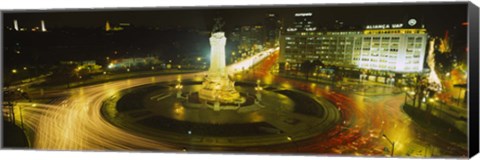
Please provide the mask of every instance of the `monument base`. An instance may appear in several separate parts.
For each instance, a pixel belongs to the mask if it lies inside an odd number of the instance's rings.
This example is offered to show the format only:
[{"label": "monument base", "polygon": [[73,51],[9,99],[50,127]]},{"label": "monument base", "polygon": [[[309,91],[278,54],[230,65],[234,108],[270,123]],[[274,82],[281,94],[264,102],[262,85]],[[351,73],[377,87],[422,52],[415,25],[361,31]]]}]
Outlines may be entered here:
[{"label": "monument base", "polygon": [[245,102],[245,98],[241,97],[239,93],[235,90],[234,86],[234,82],[229,79],[227,78],[229,77],[207,77],[203,83],[202,88],[199,92],[199,97],[200,99],[212,102],[228,103],[241,104]]}]

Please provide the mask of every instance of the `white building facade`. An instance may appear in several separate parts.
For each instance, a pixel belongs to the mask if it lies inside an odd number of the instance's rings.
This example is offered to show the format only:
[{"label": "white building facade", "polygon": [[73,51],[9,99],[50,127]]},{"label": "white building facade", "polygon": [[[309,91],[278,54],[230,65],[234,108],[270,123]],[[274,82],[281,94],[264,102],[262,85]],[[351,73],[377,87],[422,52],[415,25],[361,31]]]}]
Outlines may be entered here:
[{"label": "white building facade", "polygon": [[339,67],[346,70],[365,70],[380,71],[386,73],[418,73],[423,71],[428,36],[427,35],[426,29],[417,25],[410,23],[411,19],[405,28],[403,24],[372,25],[366,26],[364,30],[344,31],[305,31],[301,32],[295,31],[286,31],[281,38],[280,47],[280,63],[284,70],[298,70],[304,61],[312,61],[319,60],[326,65]]}]

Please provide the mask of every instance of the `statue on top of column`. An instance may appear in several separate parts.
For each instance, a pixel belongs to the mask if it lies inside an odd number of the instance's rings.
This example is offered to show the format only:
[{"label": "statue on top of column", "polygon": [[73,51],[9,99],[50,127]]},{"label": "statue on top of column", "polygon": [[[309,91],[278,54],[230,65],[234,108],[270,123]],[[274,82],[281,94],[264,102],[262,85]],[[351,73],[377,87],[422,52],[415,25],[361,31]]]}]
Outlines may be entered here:
[{"label": "statue on top of column", "polygon": [[225,24],[226,23],[222,21],[222,18],[218,17],[220,18],[216,18],[214,19],[215,23],[212,29],[212,33],[219,32],[223,31],[222,30],[222,28]]}]

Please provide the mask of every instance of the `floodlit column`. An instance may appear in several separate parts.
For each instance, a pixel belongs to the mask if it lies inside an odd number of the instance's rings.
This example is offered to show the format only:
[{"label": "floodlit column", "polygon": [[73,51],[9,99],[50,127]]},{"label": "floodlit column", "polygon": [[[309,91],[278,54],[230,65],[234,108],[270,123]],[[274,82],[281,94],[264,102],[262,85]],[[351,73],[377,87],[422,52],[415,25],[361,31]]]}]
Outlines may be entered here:
[{"label": "floodlit column", "polygon": [[45,26],[45,24],[44,20],[41,20],[41,30],[42,32],[46,32],[47,30]]},{"label": "floodlit column", "polygon": [[209,75],[217,76],[221,76],[222,77],[226,75],[225,51],[226,39],[224,35],[224,32],[215,32],[217,33],[213,33],[209,40],[210,40],[211,49],[210,66],[209,71]]},{"label": "floodlit column", "polygon": [[15,31],[19,31],[18,22],[16,19],[12,22],[14,22],[14,29]]}]

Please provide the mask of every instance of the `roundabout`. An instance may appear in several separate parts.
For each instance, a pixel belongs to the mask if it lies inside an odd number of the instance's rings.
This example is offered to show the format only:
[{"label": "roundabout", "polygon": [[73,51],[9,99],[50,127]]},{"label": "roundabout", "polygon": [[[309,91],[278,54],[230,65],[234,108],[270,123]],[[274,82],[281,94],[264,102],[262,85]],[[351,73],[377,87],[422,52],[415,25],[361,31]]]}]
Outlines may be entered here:
[{"label": "roundabout", "polygon": [[197,96],[198,92],[202,87],[202,81],[187,81],[182,83],[181,89],[174,82],[153,83],[122,90],[119,95],[112,96],[103,101],[101,109],[101,114],[106,121],[121,129],[146,138],[181,148],[186,148],[198,150],[215,150],[215,148],[222,148],[222,150],[236,150],[240,148],[257,147],[267,147],[279,144],[285,144],[308,139],[326,132],[333,128],[341,121],[340,111],[335,106],[325,99],[312,96],[307,93],[295,90],[287,89],[271,85],[267,86],[262,86],[263,90],[258,90],[258,84],[247,82],[239,82],[235,83],[235,89],[246,99],[244,103],[233,106],[232,104],[220,104],[224,106],[232,106],[232,109],[220,110],[214,110],[211,103],[201,101]]}]

